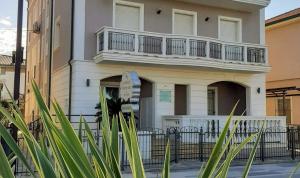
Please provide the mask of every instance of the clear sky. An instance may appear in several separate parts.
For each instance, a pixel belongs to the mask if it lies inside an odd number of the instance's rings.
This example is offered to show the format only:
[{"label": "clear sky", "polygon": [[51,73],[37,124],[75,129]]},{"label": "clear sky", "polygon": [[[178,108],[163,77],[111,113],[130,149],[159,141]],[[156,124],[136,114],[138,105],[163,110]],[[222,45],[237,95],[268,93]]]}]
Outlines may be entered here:
[{"label": "clear sky", "polygon": [[[15,39],[17,19],[17,6],[18,0],[0,0],[0,53],[3,53],[10,54],[11,52],[15,47]],[[283,13],[300,7],[300,0],[271,0],[271,4],[266,8],[266,19],[276,16]],[[27,2],[28,1],[24,0],[24,13],[23,28],[26,28],[26,10]],[[23,40],[23,44],[25,44],[25,40]]]},{"label": "clear sky", "polygon": [[299,8],[300,8],[300,0],[271,0],[271,1],[270,5],[266,8],[266,19],[268,19],[281,14],[294,9]]}]

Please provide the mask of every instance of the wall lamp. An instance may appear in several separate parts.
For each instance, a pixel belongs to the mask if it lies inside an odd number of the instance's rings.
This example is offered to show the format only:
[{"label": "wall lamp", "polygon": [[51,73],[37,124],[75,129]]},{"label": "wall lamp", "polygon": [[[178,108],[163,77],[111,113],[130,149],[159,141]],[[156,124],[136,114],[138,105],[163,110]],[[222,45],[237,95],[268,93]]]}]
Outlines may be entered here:
[{"label": "wall lamp", "polygon": [[90,85],[90,79],[86,79],[86,86],[89,87]]},{"label": "wall lamp", "polygon": [[257,93],[260,94],[261,92],[261,88],[259,86],[257,89]]}]

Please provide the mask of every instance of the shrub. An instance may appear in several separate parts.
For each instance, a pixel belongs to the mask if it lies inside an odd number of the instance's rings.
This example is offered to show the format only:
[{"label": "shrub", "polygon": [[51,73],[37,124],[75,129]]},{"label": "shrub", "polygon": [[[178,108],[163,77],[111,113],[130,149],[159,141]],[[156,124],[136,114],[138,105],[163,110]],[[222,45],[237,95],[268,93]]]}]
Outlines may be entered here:
[{"label": "shrub", "polygon": [[[110,120],[106,100],[101,92],[100,100],[102,115],[101,130],[103,138],[102,141],[102,148],[98,148],[92,132],[84,118],[81,118],[78,133],[75,132],[72,126],[59,104],[55,101],[52,102],[52,107],[55,113],[56,117],[54,118],[44,102],[36,84],[33,82],[32,86],[44,128],[44,134],[38,142],[31,133],[24,122],[22,114],[14,102],[11,106],[13,115],[4,108],[0,106],[0,110],[7,119],[18,127],[24,138],[24,142],[31,156],[35,169],[36,173],[32,169],[22,152],[4,126],[0,124],[0,134],[5,140],[13,152],[28,170],[33,177],[51,178],[58,177],[62,177],[67,178],[71,177],[82,178],[119,178],[123,176],[120,168],[119,147],[118,142],[119,124],[120,124],[123,138],[133,178],[145,178],[145,171],[140,154],[135,124],[135,120],[132,114],[128,124],[125,120],[122,114],[116,115]],[[244,170],[242,177],[247,177],[249,171],[255,155],[256,149],[263,130],[247,138],[241,143],[232,145],[226,159],[222,163],[221,160],[228,146],[231,142],[238,125],[238,121],[230,132],[229,139],[225,139],[232,117],[232,112],[229,117],[208,161],[200,171],[199,177],[227,177],[228,171],[231,163],[234,158],[246,144],[255,139],[256,141]],[[11,164],[16,157],[6,157],[2,147],[0,147],[0,160],[2,164],[0,167],[0,177],[10,178],[14,177],[11,167]],[[166,178],[170,178],[170,148],[168,143],[166,151],[161,177]],[[82,138],[83,130],[86,130],[87,140],[92,154],[87,155],[82,143]]]}]

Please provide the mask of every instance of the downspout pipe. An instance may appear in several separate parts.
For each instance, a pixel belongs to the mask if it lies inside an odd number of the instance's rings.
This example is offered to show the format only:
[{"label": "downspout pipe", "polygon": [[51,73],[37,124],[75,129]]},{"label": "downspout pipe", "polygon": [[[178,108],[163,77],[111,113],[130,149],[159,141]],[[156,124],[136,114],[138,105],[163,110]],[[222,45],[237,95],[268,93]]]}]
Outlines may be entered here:
[{"label": "downspout pipe", "polygon": [[72,0],[71,3],[71,31],[70,48],[70,58],[68,62],[69,68],[70,69],[69,74],[69,104],[68,102],[69,107],[68,112],[68,116],[69,120],[71,120],[72,108],[72,83],[73,77],[72,73],[73,69],[72,67],[73,51],[73,46],[74,36],[73,38],[74,30],[74,0]]},{"label": "downspout pipe", "polygon": [[51,7],[50,13],[51,11],[50,18],[50,32],[49,36],[50,46],[49,52],[50,51],[49,55],[49,59],[48,74],[48,96],[47,103],[49,109],[51,105],[51,93],[52,77],[52,66],[53,54],[53,50],[52,52],[53,48],[52,44],[53,42],[53,32],[54,14],[53,9],[54,11],[54,5],[53,1],[55,0],[51,0],[51,4],[50,7],[51,5],[50,9]]}]

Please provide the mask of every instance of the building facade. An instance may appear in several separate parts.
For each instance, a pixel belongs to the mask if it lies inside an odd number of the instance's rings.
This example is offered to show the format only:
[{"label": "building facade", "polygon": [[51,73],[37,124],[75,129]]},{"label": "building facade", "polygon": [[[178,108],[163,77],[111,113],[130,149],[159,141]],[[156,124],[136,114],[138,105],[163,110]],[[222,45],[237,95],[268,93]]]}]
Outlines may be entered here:
[{"label": "building facade", "polygon": [[[269,4],[269,0],[245,1],[241,0],[211,1],[180,0],[176,1],[160,0],[72,0],[49,2],[53,6],[50,17],[52,33],[49,55],[50,70],[48,79],[49,89],[44,93],[45,97],[55,98],[62,106],[65,112],[71,116],[71,120],[77,120],[76,115],[93,115],[98,111],[94,108],[99,101],[99,91],[102,86],[108,98],[119,93],[121,77],[124,72],[133,71],[137,72],[141,80],[140,115],[140,128],[161,128],[169,124],[178,124],[185,119],[209,117],[219,119],[224,115],[228,115],[237,101],[239,102],[235,115],[245,114],[249,118],[261,120],[266,119],[265,76],[270,69],[265,43],[264,8]],[[34,108],[28,107],[26,117],[30,118]],[[41,68],[40,73],[47,71]],[[28,67],[28,72],[33,71]],[[40,61],[48,61],[41,58]],[[41,23],[47,22],[43,19]]]},{"label": "building facade", "polygon": [[269,61],[272,69],[267,76],[267,113],[269,115],[280,115],[287,116],[287,122],[290,124],[300,125],[300,110],[299,112],[300,103],[300,52],[298,48],[300,39],[299,35],[300,29],[300,10],[299,8],[273,18],[266,21],[266,42],[269,49]]},{"label": "building facade", "polygon": [[[13,61],[12,56],[4,55],[0,55],[0,100],[3,101],[1,100],[11,101],[12,98],[11,97],[9,93],[13,94],[14,90],[14,74],[15,76],[14,70],[14,66],[15,68]],[[20,85],[20,96],[21,100],[24,99],[25,78],[25,62],[23,62],[21,66]],[[6,89],[4,85],[6,85],[7,89]],[[8,88],[8,92],[7,90]]]}]

